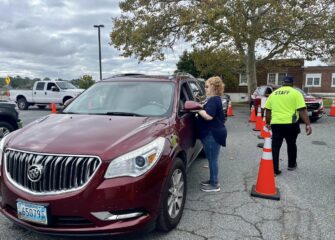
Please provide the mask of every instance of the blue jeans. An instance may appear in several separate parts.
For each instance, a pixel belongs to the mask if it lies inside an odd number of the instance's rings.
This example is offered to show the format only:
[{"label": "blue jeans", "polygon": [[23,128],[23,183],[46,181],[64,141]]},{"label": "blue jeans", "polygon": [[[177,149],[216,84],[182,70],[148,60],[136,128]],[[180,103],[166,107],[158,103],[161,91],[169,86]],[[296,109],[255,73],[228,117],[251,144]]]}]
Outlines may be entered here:
[{"label": "blue jeans", "polygon": [[218,163],[218,159],[220,151],[220,147],[221,147],[215,140],[212,134],[210,133],[205,137],[201,139],[203,146],[205,154],[209,162],[210,177],[210,181],[211,185],[216,186],[218,183],[218,172],[219,168]]}]

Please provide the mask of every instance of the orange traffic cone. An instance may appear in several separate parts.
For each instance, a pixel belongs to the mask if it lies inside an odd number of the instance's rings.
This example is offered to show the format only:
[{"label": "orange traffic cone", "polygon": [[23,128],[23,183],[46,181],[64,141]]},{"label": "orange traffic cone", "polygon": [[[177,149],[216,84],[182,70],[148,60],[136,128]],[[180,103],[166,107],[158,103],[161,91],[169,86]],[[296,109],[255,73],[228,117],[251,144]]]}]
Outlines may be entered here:
[{"label": "orange traffic cone", "polygon": [[261,113],[261,109],[262,108],[258,107],[257,115],[255,124],[255,128],[252,130],[256,131],[260,131],[262,127],[262,120]]},{"label": "orange traffic cone", "polygon": [[249,121],[250,122],[256,122],[256,118],[255,109],[254,105],[252,105],[251,110]]},{"label": "orange traffic cone", "polygon": [[57,113],[56,106],[55,102],[54,104],[53,102],[51,105],[51,113]]},{"label": "orange traffic cone", "polygon": [[229,102],[227,116],[234,116],[232,107],[231,102],[230,100]]},{"label": "orange traffic cone", "polygon": [[263,139],[267,136],[269,136],[270,138],[271,135],[269,131],[265,131],[266,121],[266,111],[264,111],[264,117],[263,115],[262,125],[261,129],[260,134],[258,137],[259,139]]},{"label": "orange traffic cone", "polygon": [[[251,196],[256,197],[269,199],[276,200],[280,200],[280,193],[278,188],[276,188],[274,174],[273,162],[272,158],[271,137],[266,137],[263,149],[263,152],[259,168],[258,176],[256,185],[253,185],[251,192]],[[268,132],[268,129],[265,130]]]},{"label": "orange traffic cone", "polygon": [[334,97],[330,111],[329,116],[334,117],[335,117],[335,99]]}]

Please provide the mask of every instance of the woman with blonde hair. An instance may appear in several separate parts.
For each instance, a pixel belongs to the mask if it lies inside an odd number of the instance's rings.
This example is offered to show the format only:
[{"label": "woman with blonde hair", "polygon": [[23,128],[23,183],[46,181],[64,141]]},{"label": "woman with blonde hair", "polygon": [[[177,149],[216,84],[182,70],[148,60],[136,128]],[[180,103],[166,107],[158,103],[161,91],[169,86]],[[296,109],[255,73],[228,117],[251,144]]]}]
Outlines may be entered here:
[{"label": "woman with blonde hair", "polygon": [[224,90],[224,86],[223,82],[221,78],[216,76],[208,79],[205,83],[205,87],[206,95],[208,98],[206,103],[204,104],[203,109],[198,112],[198,124],[199,136],[202,142],[205,154],[208,160],[209,164],[209,173],[210,177],[209,180],[203,181],[201,183],[201,190],[207,192],[215,192],[220,191],[220,186],[218,178],[219,167],[218,163],[218,159],[220,151],[220,147],[226,145],[227,132],[224,124],[225,118],[222,106],[222,102],[221,98],[223,95]]}]

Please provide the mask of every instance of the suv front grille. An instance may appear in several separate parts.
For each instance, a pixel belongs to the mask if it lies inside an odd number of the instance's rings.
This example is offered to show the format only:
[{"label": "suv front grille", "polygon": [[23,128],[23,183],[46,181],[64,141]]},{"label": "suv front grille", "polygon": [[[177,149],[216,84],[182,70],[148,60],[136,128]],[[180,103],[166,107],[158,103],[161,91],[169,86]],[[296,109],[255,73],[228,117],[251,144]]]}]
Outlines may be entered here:
[{"label": "suv front grille", "polygon": [[[55,194],[76,190],[82,188],[92,177],[102,162],[99,158],[92,156],[81,156],[48,154],[19,151],[11,149],[7,149],[5,152],[6,176],[12,183],[24,191],[36,194],[46,194],[44,193]],[[37,167],[37,171],[33,172]],[[31,175],[32,171],[35,175]]]},{"label": "suv front grille", "polygon": [[318,110],[320,106],[320,103],[306,103],[307,109],[310,110]]}]

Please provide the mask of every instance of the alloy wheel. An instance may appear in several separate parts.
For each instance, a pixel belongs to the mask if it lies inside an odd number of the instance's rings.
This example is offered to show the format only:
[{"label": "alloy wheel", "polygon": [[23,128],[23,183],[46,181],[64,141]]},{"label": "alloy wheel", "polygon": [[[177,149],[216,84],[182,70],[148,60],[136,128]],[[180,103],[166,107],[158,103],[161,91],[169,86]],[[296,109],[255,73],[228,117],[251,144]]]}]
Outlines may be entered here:
[{"label": "alloy wheel", "polygon": [[177,217],[182,207],[182,205],[184,197],[184,179],[182,171],[179,169],[175,169],[172,176],[170,182],[171,180],[169,191],[168,200],[167,205],[168,203],[168,213],[171,218],[173,218]]}]

